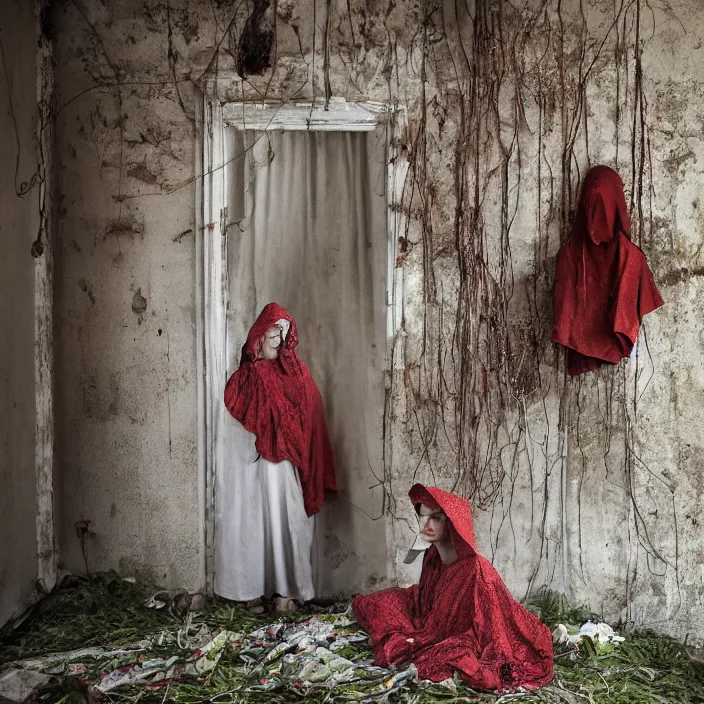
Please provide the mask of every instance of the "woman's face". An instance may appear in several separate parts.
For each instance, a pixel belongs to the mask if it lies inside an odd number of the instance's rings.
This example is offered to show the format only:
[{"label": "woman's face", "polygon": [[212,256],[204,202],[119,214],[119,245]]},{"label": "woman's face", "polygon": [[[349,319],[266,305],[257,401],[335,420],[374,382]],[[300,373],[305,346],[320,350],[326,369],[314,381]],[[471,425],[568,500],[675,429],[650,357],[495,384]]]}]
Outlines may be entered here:
[{"label": "woman's face", "polygon": [[440,509],[434,509],[424,504],[420,506],[419,512],[422,529],[420,534],[423,540],[429,543],[435,543],[448,541],[450,539],[449,522],[445,513]]},{"label": "woman's face", "polygon": [[282,340],[281,329],[275,326],[268,329],[267,333],[263,336],[262,341],[260,356],[262,359],[271,360],[278,358],[278,351],[281,345]]}]

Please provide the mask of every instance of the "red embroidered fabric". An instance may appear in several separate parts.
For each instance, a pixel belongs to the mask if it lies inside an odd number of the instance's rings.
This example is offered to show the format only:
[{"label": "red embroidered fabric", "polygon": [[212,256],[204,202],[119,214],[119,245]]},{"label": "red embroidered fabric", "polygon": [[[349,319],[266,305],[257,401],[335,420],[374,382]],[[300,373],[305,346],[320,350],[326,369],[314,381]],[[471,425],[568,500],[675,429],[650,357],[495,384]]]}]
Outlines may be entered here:
[{"label": "red embroidered fabric", "polygon": [[616,171],[602,165],[591,168],[585,177],[571,236],[558,252],[555,275],[553,340],[568,348],[567,361],[568,373],[573,376],[592,370],[605,363],[618,363],[621,358],[629,356],[637,338],[642,317],[664,304],[642,250],[630,241],[630,225],[621,178]]},{"label": "red embroidered fabric", "polygon": [[[276,303],[269,303],[263,310],[252,327],[242,351],[240,366],[227,382],[224,399],[228,411],[250,432],[256,436],[256,449],[263,458],[275,463],[288,460],[298,469],[301,479],[305,509],[308,517],[319,511],[324,501],[324,491],[336,491],[334,460],[325,422],[321,395],[307,367],[297,356],[298,335],[295,321],[291,314]],[[277,359],[269,360],[259,358],[263,335],[280,320],[289,322],[289,330],[282,342]]]},{"label": "red embroidered fabric", "polygon": [[536,617],[515,601],[492,565],[476,551],[471,511],[467,501],[445,491],[415,484],[409,494],[414,504],[423,503],[435,509],[442,508],[449,518],[452,541],[458,556],[454,563],[444,566],[434,545],[426,551],[419,584],[406,588],[394,588],[355,598],[352,605],[355,615],[372,640],[376,665],[387,667],[410,661],[417,667],[419,678],[440,682],[457,672],[474,689],[507,691],[519,687],[536,688],[547,684],[553,677],[553,650],[550,630]]}]

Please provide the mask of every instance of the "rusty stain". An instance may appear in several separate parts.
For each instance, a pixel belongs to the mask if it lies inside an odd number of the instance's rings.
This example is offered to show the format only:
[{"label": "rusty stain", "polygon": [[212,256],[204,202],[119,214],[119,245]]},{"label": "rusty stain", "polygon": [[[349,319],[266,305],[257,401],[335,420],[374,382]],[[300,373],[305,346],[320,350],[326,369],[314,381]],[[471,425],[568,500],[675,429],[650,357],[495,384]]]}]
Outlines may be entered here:
[{"label": "rusty stain", "polygon": [[134,293],[132,301],[132,310],[138,317],[138,325],[142,323],[144,314],[147,309],[147,301],[145,297],[141,295],[141,288],[138,288],[136,292]]},{"label": "rusty stain", "polygon": [[152,185],[157,182],[157,178],[149,169],[146,165],[146,157],[144,161],[134,166],[127,172],[129,176],[148,184]]},{"label": "rusty stain", "polygon": [[189,229],[183,231],[172,238],[172,241],[176,243],[180,243],[183,238],[188,235],[193,233],[193,229],[189,227]]},{"label": "rusty stain", "polygon": [[665,286],[672,286],[688,280],[692,278],[704,276],[704,267],[698,267],[691,269],[684,267],[673,269],[664,274],[659,280],[659,283]]},{"label": "rusty stain", "polygon": [[349,557],[349,553],[343,546],[338,536],[334,533],[329,533],[326,537],[324,549],[324,554],[330,565],[330,569],[336,569]]},{"label": "rusty stain", "polygon": [[116,218],[108,223],[105,233],[105,237],[112,236],[118,237],[123,236],[133,236],[137,234],[143,234],[144,230],[143,222],[138,221],[134,216],[122,216],[124,217]]},{"label": "rusty stain", "polygon": [[117,374],[111,374],[107,386],[99,381],[98,375],[94,370],[86,371],[81,383],[83,402],[83,411],[87,417],[103,421],[114,418],[118,415],[119,379]]},{"label": "rusty stain", "polygon": [[90,300],[92,305],[95,305],[96,301],[95,297],[93,293],[89,287],[85,279],[80,279],[79,284],[80,289],[87,294]]}]

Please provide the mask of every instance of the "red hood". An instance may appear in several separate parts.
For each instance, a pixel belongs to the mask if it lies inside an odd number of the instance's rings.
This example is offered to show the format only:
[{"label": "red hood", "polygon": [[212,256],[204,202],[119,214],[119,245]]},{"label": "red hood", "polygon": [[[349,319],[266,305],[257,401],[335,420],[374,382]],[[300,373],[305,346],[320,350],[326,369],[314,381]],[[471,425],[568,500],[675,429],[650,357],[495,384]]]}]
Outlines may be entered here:
[{"label": "red hood", "polygon": [[436,510],[441,507],[451,521],[453,542],[459,557],[467,558],[444,565],[438,552],[432,548],[426,552],[419,584],[406,588],[393,588],[354,598],[352,607],[360,624],[370,637],[374,649],[375,665],[389,667],[411,661],[417,667],[418,679],[439,682],[459,675],[472,689],[510,691],[519,687],[536,688],[545,685],[553,677],[553,649],[550,629],[514,600],[493,566],[476,552],[470,506],[467,501],[439,489],[415,484],[408,493],[414,504],[423,503]]},{"label": "red hood", "polygon": [[257,360],[261,349],[262,339],[269,329],[276,326],[277,321],[286,320],[289,324],[289,329],[280,346],[278,358],[283,368],[289,373],[300,373],[300,366],[295,350],[298,344],[298,337],[295,319],[285,308],[273,302],[266,305],[251,328],[245,344],[242,349],[240,365]]},{"label": "red hood", "polygon": [[426,487],[421,484],[416,484],[409,490],[409,496],[414,505],[424,504],[433,509],[441,508],[448,517],[451,524],[451,540],[459,558],[465,557],[477,554],[471,509],[468,502],[453,494],[435,487]]},{"label": "red hood", "polygon": [[261,349],[261,340],[269,329],[276,326],[277,321],[282,320],[288,321],[290,325],[288,333],[283,341],[281,349],[294,350],[298,344],[298,339],[296,323],[292,315],[280,305],[272,302],[265,306],[250,330],[245,344],[242,349],[241,363],[255,361]]},{"label": "red hood", "polygon": [[591,168],[585,177],[571,235],[558,252],[555,270],[553,340],[567,348],[567,371],[572,376],[593,370],[605,363],[615,364],[629,355],[636,341],[643,316],[659,307],[663,302],[655,284],[643,251],[630,241],[630,224],[621,177],[612,169],[602,165]]},{"label": "red hood", "polygon": [[602,165],[591,167],[585,176],[575,219],[575,232],[581,240],[587,237],[596,245],[612,241],[619,231],[629,238],[631,229],[625,198],[622,179],[618,173],[609,167]]}]

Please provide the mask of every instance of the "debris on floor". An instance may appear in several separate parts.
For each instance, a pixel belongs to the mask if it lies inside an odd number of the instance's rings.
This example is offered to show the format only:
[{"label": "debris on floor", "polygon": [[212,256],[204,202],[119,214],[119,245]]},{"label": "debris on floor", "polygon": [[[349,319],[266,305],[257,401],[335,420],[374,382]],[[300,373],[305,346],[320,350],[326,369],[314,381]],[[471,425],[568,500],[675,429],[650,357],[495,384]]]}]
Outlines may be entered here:
[{"label": "debris on floor", "polygon": [[568,627],[563,624],[559,624],[553,632],[553,643],[556,645],[566,645],[574,649],[586,637],[591,639],[598,653],[608,653],[619,643],[624,642],[625,638],[617,634],[612,627],[603,622],[595,623],[588,621],[580,627],[574,626]]},{"label": "debris on floor", "polygon": [[28,670],[11,668],[0,673],[0,704],[23,704],[31,699],[36,693],[51,680],[51,676]]},{"label": "debris on floor", "polygon": [[296,612],[257,614],[244,604],[205,599],[200,595],[160,592],[110,573],[84,578],[69,578],[40,604],[32,615],[13,629],[10,625],[0,635],[0,682],[25,682],[24,699],[10,699],[0,688],[0,699],[58,704],[124,702],[193,704],[235,702],[278,704],[303,700],[314,702],[377,702],[425,704],[432,702],[512,702],[568,704],[608,702],[618,704],[652,703],[704,704],[704,665],[692,660],[684,646],[671,638],[619,628],[620,635],[595,615],[569,606],[563,599],[546,591],[529,606],[554,630],[556,676],[552,683],[538,692],[516,692],[497,695],[472,691],[457,678],[438,684],[418,681],[414,666],[391,671],[374,665],[367,636],[355,621],[347,603],[308,605]]}]

